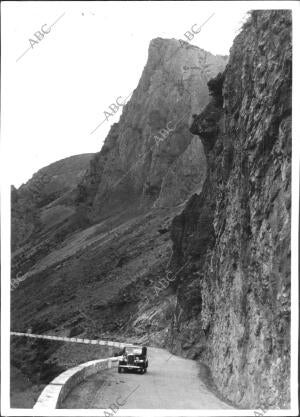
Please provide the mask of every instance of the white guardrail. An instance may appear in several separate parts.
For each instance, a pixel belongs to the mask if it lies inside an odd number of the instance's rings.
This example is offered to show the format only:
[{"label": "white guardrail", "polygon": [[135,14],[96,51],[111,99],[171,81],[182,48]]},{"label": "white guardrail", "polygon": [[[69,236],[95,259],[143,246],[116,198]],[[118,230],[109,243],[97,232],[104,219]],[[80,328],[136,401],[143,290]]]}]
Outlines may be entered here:
[{"label": "white guardrail", "polygon": [[71,338],[58,336],[46,335],[40,335],[29,333],[14,332],[10,332],[11,335],[16,336],[23,336],[27,337],[36,338],[46,339],[59,341],[75,343],[81,343],[98,345],[107,346],[117,347],[122,348],[128,346],[133,346],[133,344],[109,341],[85,339],[77,338]]},{"label": "white guardrail", "polygon": [[[105,359],[93,360],[79,365],[65,371],[59,375],[49,384],[43,390],[33,408],[38,409],[48,410],[60,408],[63,401],[71,390],[77,385],[88,377],[103,370],[118,366],[119,357],[112,357]],[[36,338],[55,340],[67,342],[93,344],[95,345],[110,346],[122,348],[128,346],[133,346],[135,345],[125,343],[106,341],[63,337],[47,335],[38,335],[29,333],[11,332],[11,336],[22,336]]]},{"label": "white guardrail", "polygon": [[51,383],[46,386],[40,395],[33,409],[48,410],[60,408],[63,401],[71,390],[81,382],[90,376],[101,371],[113,367],[117,367],[120,357],[114,357],[112,358],[95,360],[84,363],[68,370],[62,373],[54,379]]}]

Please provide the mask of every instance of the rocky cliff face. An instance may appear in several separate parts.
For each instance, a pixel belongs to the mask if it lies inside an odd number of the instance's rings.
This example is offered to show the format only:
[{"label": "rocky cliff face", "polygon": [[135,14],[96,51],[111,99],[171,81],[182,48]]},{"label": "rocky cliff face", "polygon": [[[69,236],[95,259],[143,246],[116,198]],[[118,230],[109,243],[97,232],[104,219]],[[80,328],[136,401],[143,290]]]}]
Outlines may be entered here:
[{"label": "rocky cliff face", "polygon": [[119,122],[112,127],[101,151],[94,159],[90,169],[79,188],[77,201],[89,210],[91,219],[98,219],[106,215],[128,207],[165,207],[181,203],[202,186],[205,177],[206,165],[201,141],[188,130],[193,114],[204,108],[208,101],[207,81],[224,69],[228,57],[213,55],[201,49],[179,41],[157,38],[150,42],[148,60],[137,88],[135,89],[129,102],[124,108]]},{"label": "rocky cliff face", "polygon": [[254,12],[233,44],[228,65],[223,75],[216,78],[209,83],[212,99],[203,112],[193,120],[191,132],[201,138],[207,158],[208,174],[201,193],[192,197],[181,214],[174,219],[171,232],[174,244],[172,261],[174,270],[186,264],[176,280],[176,309],[170,329],[169,344],[175,352],[206,362],[210,367],[215,384],[224,397],[243,407],[263,406],[267,408],[276,406],[285,407],[289,405],[290,331],[290,224],[291,184],[291,86],[292,80],[291,15],[289,11]]}]

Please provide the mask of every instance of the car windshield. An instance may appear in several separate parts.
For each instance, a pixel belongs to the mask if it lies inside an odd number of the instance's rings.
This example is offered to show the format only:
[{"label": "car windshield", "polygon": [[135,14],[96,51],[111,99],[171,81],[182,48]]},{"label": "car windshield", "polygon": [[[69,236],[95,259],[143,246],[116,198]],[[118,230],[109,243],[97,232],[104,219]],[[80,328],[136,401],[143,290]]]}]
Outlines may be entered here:
[{"label": "car windshield", "polygon": [[140,348],[126,348],[126,354],[141,355],[142,353],[142,349]]}]

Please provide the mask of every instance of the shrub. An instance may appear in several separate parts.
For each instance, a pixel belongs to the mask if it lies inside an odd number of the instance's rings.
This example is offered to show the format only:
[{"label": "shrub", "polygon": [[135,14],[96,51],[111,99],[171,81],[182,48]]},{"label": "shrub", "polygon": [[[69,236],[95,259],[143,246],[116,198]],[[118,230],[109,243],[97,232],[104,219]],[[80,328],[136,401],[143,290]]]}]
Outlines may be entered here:
[{"label": "shrub", "polygon": [[216,107],[222,107],[223,103],[223,99],[222,90],[225,77],[224,71],[223,73],[219,73],[216,77],[210,80],[207,84],[209,90],[210,96],[212,96],[214,103]]}]

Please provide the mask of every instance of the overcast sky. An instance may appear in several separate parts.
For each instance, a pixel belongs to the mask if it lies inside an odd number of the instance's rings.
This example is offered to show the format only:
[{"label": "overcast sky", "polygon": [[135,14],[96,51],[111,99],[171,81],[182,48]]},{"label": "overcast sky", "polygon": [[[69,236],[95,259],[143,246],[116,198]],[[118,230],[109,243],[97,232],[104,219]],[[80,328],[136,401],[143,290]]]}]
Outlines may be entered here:
[{"label": "overcast sky", "polygon": [[[215,54],[228,54],[234,38],[242,24],[246,11],[253,8],[254,2],[233,2],[233,6],[229,8],[229,2],[185,2],[14,2],[2,3],[3,59],[2,75],[4,82],[2,86],[2,135],[6,152],[7,172],[11,183],[17,186],[26,181],[40,168],[62,158],[76,154],[99,151],[111,125],[119,120],[121,110],[98,128],[94,134],[90,134],[104,118],[104,112],[120,96],[125,98],[137,85],[147,58],[147,53],[150,40],[157,37],[184,39],[184,34],[194,25],[200,25],[214,13],[212,17],[190,43]],[[36,40],[34,33],[43,29],[46,33],[54,22],[50,30],[38,44],[28,40]]]}]

